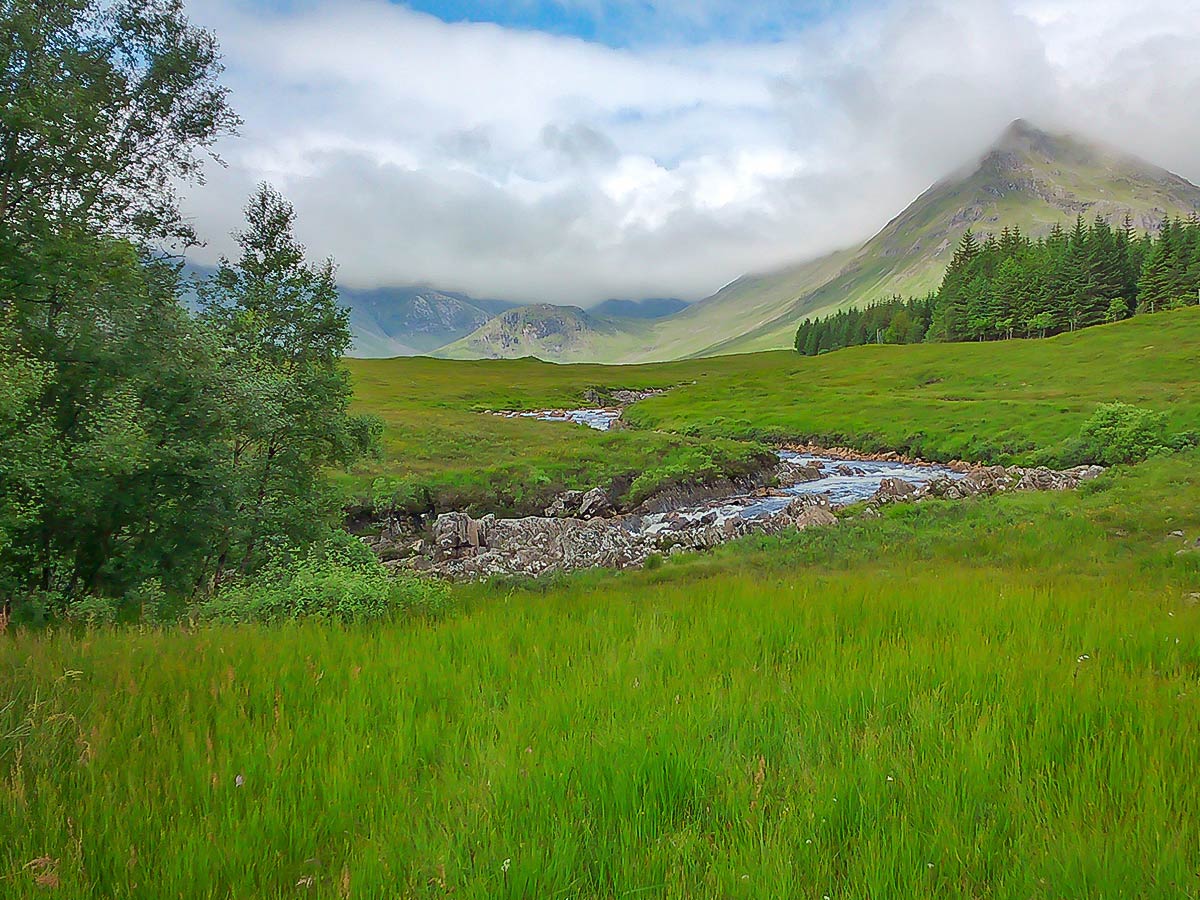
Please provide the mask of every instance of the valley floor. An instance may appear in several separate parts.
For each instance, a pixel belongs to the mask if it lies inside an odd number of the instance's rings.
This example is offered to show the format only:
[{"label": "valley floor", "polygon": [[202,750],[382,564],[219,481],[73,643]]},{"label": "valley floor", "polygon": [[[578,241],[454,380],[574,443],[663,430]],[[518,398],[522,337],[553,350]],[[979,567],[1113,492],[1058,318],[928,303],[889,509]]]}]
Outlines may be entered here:
[{"label": "valley floor", "polygon": [[497,584],[460,590],[458,611],[443,620],[346,629],[331,625],[16,636],[0,644],[4,703],[0,705],[0,872],[5,896],[43,896],[36,882],[52,875],[63,896],[282,897],[614,897],[1121,897],[1193,897],[1200,868],[1200,744],[1200,552],[1181,552],[1200,536],[1200,456],[1192,454],[1108,474],[1084,494],[1010,496],[984,501],[888,508],[881,519],[787,538],[750,540],[648,572],[592,575],[536,587]]},{"label": "valley floor", "polygon": [[[1200,532],[1200,451],[1113,470],[1076,492],[886,507],[879,517],[778,538],[755,537],[637,571],[457,587],[447,614],[366,627],[321,624],[7,634],[0,642],[0,889],[3,897],[670,897],[957,898],[1186,897],[1200,894]],[[1200,424],[1193,388],[1199,317],[1187,310],[1151,329],[1137,322],[1064,341],[981,348],[871,348],[807,362],[764,355],[670,370],[683,388],[634,408],[637,423],[676,432],[600,432],[479,415],[475,410],[567,402],[601,381],[596,371],[511,364],[502,383],[478,384],[480,369],[461,368],[456,382],[427,360],[429,394],[388,385],[386,364],[356,368],[364,403],[390,417],[390,453],[427,442],[408,484],[471,493],[470,460],[506,455],[509,475],[560,461],[550,478],[596,479],[648,459],[755,446],[745,439],[823,427],[867,442],[905,433],[951,455],[972,441],[1013,441],[1014,456],[1066,440],[1096,401],[1124,397],[1170,411],[1180,427]],[[620,387],[660,386],[664,369],[622,371]],[[437,461],[434,428],[455,434],[460,455]],[[548,438],[520,455],[516,425]],[[719,416],[749,422],[717,435]]]},{"label": "valley floor", "polygon": [[[743,475],[770,462],[769,444],[811,438],[825,446],[845,444],[872,451],[892,448],[937,461],[1073,464],[1066,447],[1098,404],[1119,400],[1168,412],[1173,429],[1200,429],[1200,392],[1196,392],[1196,360],[1200,358],[1200,307],[1135,318],[1046,340],[858,347],[809,359],[786,351],[638,366],[557,365],[529,359],[467,362],[413,358],[350,361],[360,410],[380,416],[385,426],[382,456],[339,476],[341,487],[361,509],[419,512],[459,510],[525,515],[540,512],[560,491],[617,483],[631,505],[672,484]],[[667,393],[633,405],[624,415],[631,427],[603,433],[551,423],[484,415],[485,411],[587,406],[589,392],[670,387]]]}]

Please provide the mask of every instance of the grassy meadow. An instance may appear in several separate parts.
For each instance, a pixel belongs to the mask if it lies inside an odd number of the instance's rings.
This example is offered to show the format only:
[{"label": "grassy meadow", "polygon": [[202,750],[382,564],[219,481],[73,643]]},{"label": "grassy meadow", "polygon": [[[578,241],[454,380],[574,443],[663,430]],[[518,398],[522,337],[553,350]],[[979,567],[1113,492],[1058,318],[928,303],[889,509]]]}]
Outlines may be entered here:
[{"label": "grassy meadow", "polygon": [[[374,625],[301,624],[12,631],[0,637],[0,896],[94,898],[621,898],[1174,898],[1200,895],[1200,460],[1194,450],[1111,471],[1080,491],[886,507],[878,517],[847,517],[838,528],[750,539],[632,571],[454,587],[448,610]],[[477,501],[540,470],[550,482],[581,483],[654,469],[685,473],[694,459],[757,453],[755,439],[822,435],[916,447],[933,456],[966,455],[979,446],[1013,458],[1060,450],[1097,403],[1119,398],[1169,412],[1177,429],[1200,427],[1193,366],[1200,355],[1200,311],[1184,310],[1048,341],[998,345],[859,349],[808,360],[778,353],[632,368],[406,360],[352,363],[360,404],[387,422],[385,456],[345,478],[349,490],[377,480]],[[636,427],[614,432],[483,416],[482,409],[574,405],[588,387],[655,387],[680,386],[631,410]]]},{"label": "grassy meadow", "polygon": [[454,614],[366,628],[325,625],[18,634],[0,644],[0,895],[14,896],[241,898],[292,897],[1189,897],[1200,889],[1200,743],[1200,553],[1175,553],[1200,534],[1200,455],[1190,453],[1108,475],[1086,492],[891,508],[879,519],[846,521],[840,529],[745,541],[708,556],[673,559],[651,572],[593,573],[540,585],[496,584],[459,588]]},{"label": "grassy meadow", "polygon": [[[1044,340],[993,343],[858,347],[810,359],[783,351],[635,366],[559,365],[532,360],[462,362],[416,358],[349,361],[360,409],[385,421],[382,456],[338,476],[346,492],[364,504],[416,511],[468,507],[478,510],[533,512],[560,490],[641,479],[632,500],[665,483],[743,474],[762,458],[763,442],[812,438],[866,449],[902,449],[936,460],[1069,463],[1062,450],[1099,403],[1120,400],[1170,413],[1174,429],[1200,429],[1200,395],[1194,390],[1200,350],[1200,308],[1187,308]],[[632,427],[605,433],[547,423],[483,415],[484,410],[582,406],[587,389],[674,388],[667,394],[638,403],[625,413]]]},{"label": "grassy meadow", "polygon": [[743,475],[769,460],[769,449],[757,442],[716,437],[698,438],[652,430],[615,430],[607,433],[555,423],[486,415],[487,411],[587,406],[583,395],[590,389],[637,389],[667,387],[703,376],[703,362],[665,367],[563,366],[527,359],[508,361],[453,361],[424,358],[400,358],[388,360],[347,360],[354,378],[358,409],[378,416],[384,423],[381,456],[335,476],[350,499],[361,505],[419,512],[457,508],[527,514],[541,511],[558,492],[621,481],[635,497],[675,481]]}]

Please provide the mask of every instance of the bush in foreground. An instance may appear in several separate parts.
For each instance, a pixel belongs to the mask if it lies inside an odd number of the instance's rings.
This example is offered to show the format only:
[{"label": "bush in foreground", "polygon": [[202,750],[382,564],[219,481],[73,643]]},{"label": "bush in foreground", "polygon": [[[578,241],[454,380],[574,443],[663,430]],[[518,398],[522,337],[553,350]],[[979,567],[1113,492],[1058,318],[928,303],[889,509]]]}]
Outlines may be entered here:
[{"label": "bush in foreground", "polygon": [[361,542],[344,532],[337,532],[298,563],[274,566],[255,578],[239,581],[222,588],[211,598],[192,606],[188,611],[189,618],[197,622],[245,623],[252,622],[268,623],[311,618],[356,622],[379,620],[408,613],[435,614],[446,608],[449,594],[445,585],[409,575],[392,576]]}]

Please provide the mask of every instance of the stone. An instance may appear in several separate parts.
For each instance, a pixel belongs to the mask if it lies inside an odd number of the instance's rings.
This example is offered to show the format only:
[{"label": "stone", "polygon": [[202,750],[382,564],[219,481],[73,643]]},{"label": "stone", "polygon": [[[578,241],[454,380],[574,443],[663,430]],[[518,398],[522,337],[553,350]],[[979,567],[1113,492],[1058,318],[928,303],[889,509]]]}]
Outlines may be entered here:
[{"label": "stone", "polygon": [[777,468],[776,479],[779,485],[785,487],[797,484],[808,483],[826,478],[827,474],[822,469],[820,463],[801,464],[793,461],[783,460]]},{"label": "stone", "polygon": [[612,504],[605,490],[598,487],[590,490],[581,496],[579,503],[578,512],[579,518],[588,519],[604,515],[612,510]]},{"label": "stone", "polygon": [[838,525],[839,521],[832,511],[824,508],[814,506],[806,509],[795,518],[792,524],[797,530],[803,530],[814,527],[830,527]]},{"label": "stone", "polygon": [[881,480],[880,486],[872,498],[873,502],[883,504],[915,499],[918,489],[910,483],[901,479],[888,477]]},{"label": "stone", "polygon": [[564,518],[577,516],[584,495],[582,491],[571,490],[559,494],[551,504],[544,511],[545,515],[552,518]]}]

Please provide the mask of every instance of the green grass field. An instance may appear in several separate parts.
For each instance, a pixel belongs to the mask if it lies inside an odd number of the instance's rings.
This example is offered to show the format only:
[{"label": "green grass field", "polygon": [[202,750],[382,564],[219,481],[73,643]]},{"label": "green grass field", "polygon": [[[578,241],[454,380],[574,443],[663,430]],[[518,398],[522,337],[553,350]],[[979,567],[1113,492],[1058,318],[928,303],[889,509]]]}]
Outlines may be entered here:
[{"label": "green grass field", "polygon": [[[231,898],[646,898],[1174,898],[1200,895],[1200,549],[1200,450],[1111,471],[1082,491],[888,507],[879,518],[848,518],[838,528],[742,541],[645,570],[456,587],[446,614],[353,628],[327,624],[7,633],[0,640],[0,896]],[[478,486],[540,468],[567,482],[649,465],[688,467],[687,453],[746,452],[748,438],[840,434],[865,443],[918,436],[931,456],[989,445],[1016,456],[1062,447],[1097,403],[1118,398],[1170,412],[1178,429],[1200,426],[1193,367],[1200,356],[1200,311],[1189,309],[1037,344],[862,349],[806,360],[778,353],[629,369],[407,360],[354,364],[361,405],[387,419],[387,454],[353,478],[390,478],[482,496]],[[572,404],[588,387],[682,386],[633,408],[637,428],[605,435],[570,426],[495,419],[477,409]]]},{"label": "green grass field", "polygon": [[457,612],[442,620],[348,629],[325,625],[15,635],[0,644],[0,895],[47,896],[36,880],[49,878],[69,897],[915,897],[1187,897],[1200,889],[1200,743],[1200,611],[1189,594],[1200,589],[1200,555],[1174,552],[1200,533],[1200,456],[1192,453],[1110,475],[1085,495],[1035,495],[903,508],[832,531],[750,541],[644,572],[588,575],[531,588],[497,585],[459,589]]},{"label": "green grass field", "polygon": [[[1061,462],[1061,450],[1099,403],[1120,400],[1169,412],[1177,429],[1200,429],[1200,395],[1194,390],[1200,349],[1200,308],[1188,308],[1045,340],[974,344],[861,347],[813,358],[777,352],[638,366],[564,366],[530,360],[462,362],[412,358],[350,362],[361,409],[382,417],[386,425],[383,456],[339,477],[346,491],[369,504],[415,510],[466,507],[481,510],[533,512],[562,488],[584,488],[643,476],[643,486],[745,473],[762,454],[761,442],[811,438],[868,449],[905,449],[932,459],[1022,463],[1038,458]],[[581,406],[587,388],[673,387],[671,393],[636,404],[625,416],[635,427],[604,434],[579,428],[483,415],[483,410]]]},{"label": "green grass field", "polygon": [[348,495],[363,505],[416,511],[468,508],[477,511],[539,513],[558,492],[641,478],[642,490],[679,481],[745,474],[769,459],[766,447],[743,440],[697,438],[646,430],[615,430],[606,434],[583,427],[486,415],[486,410],[579,407],[588,388],[633,389],[668,386],[703,375],[703,364],[633,367],[563,366],[526,359],[510,361],[452,361],[423,358],[403,358],[387,360],[347,360],[354,377],[359,409],[382,418],[385,426],[381,456],[336,476]]}]

